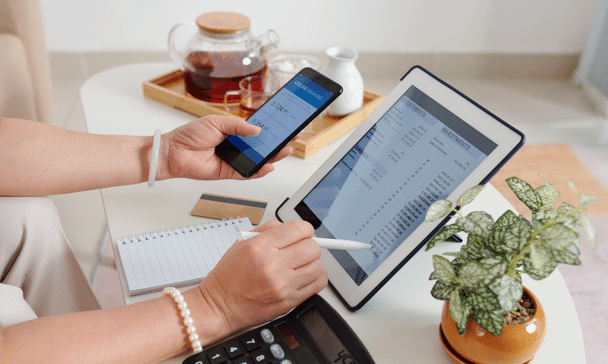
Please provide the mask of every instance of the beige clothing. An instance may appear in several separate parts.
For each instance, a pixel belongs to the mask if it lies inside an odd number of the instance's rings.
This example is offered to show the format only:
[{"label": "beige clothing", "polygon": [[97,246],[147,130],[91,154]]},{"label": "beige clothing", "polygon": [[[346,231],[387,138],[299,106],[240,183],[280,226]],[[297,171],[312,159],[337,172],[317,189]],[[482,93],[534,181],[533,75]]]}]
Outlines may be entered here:
[{"label": "beige clothing", "polygon": [[51,200],[46,197],[0,197],[0,327],[13,324],[38,317],[100,308],[90,285],[80,267],[62,229],[57,211]]}]

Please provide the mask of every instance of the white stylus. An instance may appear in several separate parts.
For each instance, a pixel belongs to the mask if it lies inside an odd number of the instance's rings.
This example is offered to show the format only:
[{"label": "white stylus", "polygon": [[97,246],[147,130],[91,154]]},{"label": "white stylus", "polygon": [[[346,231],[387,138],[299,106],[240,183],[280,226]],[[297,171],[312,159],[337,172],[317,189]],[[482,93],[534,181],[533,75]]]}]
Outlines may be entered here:
[{"label": "white stylus", "polygon": [[[370,249],[372,246],[368,244],[360,242],[348,240],[321,238],[313,237],[312,239],[318,243],[321,248],[333,249],[346,250],[355,250]],[[241,240],[247,239],[254,236],[260,234],[255,232],[248,232],[240,231],[238,239]]]}]

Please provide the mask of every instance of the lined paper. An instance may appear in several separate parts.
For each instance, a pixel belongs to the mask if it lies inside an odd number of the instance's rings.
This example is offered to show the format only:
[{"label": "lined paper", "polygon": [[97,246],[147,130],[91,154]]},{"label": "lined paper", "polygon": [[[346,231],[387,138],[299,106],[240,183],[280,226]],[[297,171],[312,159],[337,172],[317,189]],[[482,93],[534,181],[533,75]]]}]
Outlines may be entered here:
[{"label": "lined paper", "polygon": [[223,255],[237,239],[239,231],[248,231],[252,229],[251,221],[246,217],[204,224],[172,229],[123,238],[116,241],[120,259],[129,294],[134,295],[156,291],[168,286],[182,286],[200,283],[215,266]]}]

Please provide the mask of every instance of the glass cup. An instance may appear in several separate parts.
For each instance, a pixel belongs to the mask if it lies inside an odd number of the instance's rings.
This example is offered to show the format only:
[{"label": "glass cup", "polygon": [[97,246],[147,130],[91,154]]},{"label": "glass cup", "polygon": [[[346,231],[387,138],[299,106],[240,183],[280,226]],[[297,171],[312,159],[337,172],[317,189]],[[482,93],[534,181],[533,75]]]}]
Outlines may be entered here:
[{"label": "glass cup", "polygon": [[239,82],[239,91],[227,91],[224,96],[224,106],[226,110],[233,113],[237,111],[240,117],[248,117],[270,98],[280,87],[280,83],[276,78],[272,77],[249,76],[243,79]]},{"label": "glass cup", "polygon": [[321,64],[320,60],[316,57],[310,55],[294,54],[285,54],[279,53],[269,57],[267,64],[268,64],[268,72],[279,80],[281,86],[285,84],[302,69],[306,67],[309,67],[319,71]]}]

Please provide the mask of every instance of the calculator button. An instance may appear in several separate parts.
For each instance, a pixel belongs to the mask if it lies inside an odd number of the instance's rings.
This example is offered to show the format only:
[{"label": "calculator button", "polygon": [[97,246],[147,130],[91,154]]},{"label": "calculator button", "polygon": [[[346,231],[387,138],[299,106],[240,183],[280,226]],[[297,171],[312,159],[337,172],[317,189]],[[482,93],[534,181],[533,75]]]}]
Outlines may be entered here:
[{"label": "calculator button", "polygon": [[191,356],[184,360],[182,364],[205,364],[209,363],[205,360],[205,354],[203,353],[199,353]]},{"label": "calculator button", "polygon": [[251,354],[252,360],[253,358],[253,363],[258,364],[267,364],[272,362],[272,357],[268,350],[263,349],[255,352]]},{"label": "calculator button", "polygon": [[292,363],[289,359],[285,359],[281,361],[280,364],[292,364]]},{"label": "calculator button", "polygon": [[224,346],[224,349],[228,355],[229,359],[234,359],[244,354],[244,351],[238,343],[235,342]]},{"label": "calculator button", "polygon": [[208,351],[207,356],[211,364],[222,364],[227,362],[227,359],[221,350],[221,348],[215,348]]},{"label": "calculator button", "polygon": [[274,341],[274,337],[272,333],[269,329],[265,328],[260,333],[261,336],[263,340],[266,344],[272,344]]},{"label": "calculator button", "polygon": [[242,340],[243,345],[245,346],[245,351],[250,352],[260,348],[262,345],[261,340],[257,338],[259,337],[256,335],[250,334],[252,335],[245,336]]},{"label": "calculator button", "polygon": [[270,351],[274,358],[280,360],[285,358],[285,353],[283,349],[282,349],[280,345],[275,343],[270,346]]},{"label": "calculator button", "polygon": [[231,362],[234,364],[252,364],[252,360],[247,357],[242,357],[235,360]]}]

